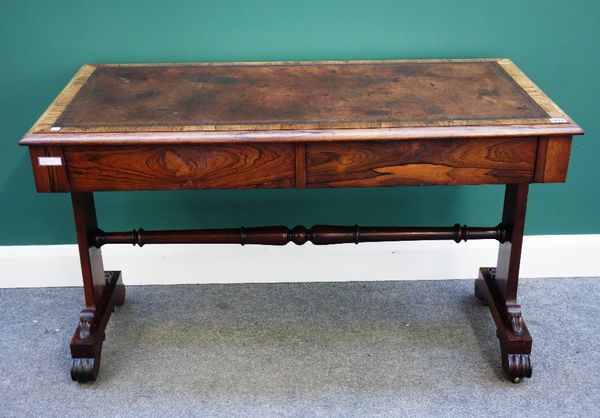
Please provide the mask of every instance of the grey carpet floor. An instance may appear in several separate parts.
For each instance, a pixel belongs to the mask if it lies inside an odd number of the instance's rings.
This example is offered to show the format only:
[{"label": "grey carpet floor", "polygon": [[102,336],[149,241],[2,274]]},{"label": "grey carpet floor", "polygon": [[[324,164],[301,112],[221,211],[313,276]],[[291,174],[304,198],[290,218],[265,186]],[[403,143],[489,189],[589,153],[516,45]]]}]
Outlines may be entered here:
[{"label": "grey carpet floor", "polygon": [[13,416],[341,416],[541,416],[600,416],[600,279],[524,279],[519,290],[525,318],[533,337],[533,378],[516,385],[502,379],[498,343],[489,311],[473,297],[473,281],[374,282],[157,286],[128,287],[127,303],[113,314],[107,330],[99,381],[81,386],[69,380],[69,343],[81,305],[81,288],[0,289],[0,416]]}]

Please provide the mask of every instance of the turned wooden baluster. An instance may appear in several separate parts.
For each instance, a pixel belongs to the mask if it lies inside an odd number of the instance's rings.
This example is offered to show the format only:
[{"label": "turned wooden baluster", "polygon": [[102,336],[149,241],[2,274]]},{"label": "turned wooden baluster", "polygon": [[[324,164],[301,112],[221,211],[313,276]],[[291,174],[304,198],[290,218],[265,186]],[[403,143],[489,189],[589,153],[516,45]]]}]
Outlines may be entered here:
[{"label": "turned wooden baluster", "polygon": [[99,229],[95,231],[94,243],[98,248],[105,244],[131,244],[135,245],[175,243],[236,244],[284,245],[290,242],[300,245],[310,242],[316,245],[325,245],[347,243],[395,241],[430,240],[452,239],[456,242],[465,241],[473,239],[495,239],[501,242],[505,241],[507,237],[507,231],[504,224],[499,224],[494,227],[470,227],[463,225],[456,224],[451,227],[362,227],[357,225],[351,226],[332,226],[320,225],[309,228],[302,226],[297,226],[291,229],[285,226],[276,226],[244,228],[166,231],[146,231],[141,228],[128,232],[105,232]]}]

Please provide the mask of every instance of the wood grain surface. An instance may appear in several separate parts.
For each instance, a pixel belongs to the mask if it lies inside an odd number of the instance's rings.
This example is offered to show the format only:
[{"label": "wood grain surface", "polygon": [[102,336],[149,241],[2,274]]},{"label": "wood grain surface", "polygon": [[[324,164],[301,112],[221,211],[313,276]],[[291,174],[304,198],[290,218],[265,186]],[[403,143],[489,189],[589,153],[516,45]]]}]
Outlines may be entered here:
[{"label": "wood grain surface", "polygon": [[181,146],[177,147],[145,146],[141,147],[109,146],[100,148],[88,147],[65,147],[65,157],[72,191],[125,190],[219,189],[294,187],[294,153],[292,144],[263,144],[259,147],[251,145]]},{"label": "wood grain surface", "polygon": [[[70,191],[70,187],[69,180],[67,176],[65,159],[63,153],[63,148],[59,146],[33,146],[29,148],[31,161],[37,192],[66,192]],[[39,162],[38,157],[55,157],[60,158],[61,165],[57,166],[42,166]]]},{"label": "wood grain surface", "polygon": [[[38,192],[92,191],[97,190],[143,190],[266,188],[293,188],[362,187],[413,185],[499,184],[564,182],[567,175],[571,137],[499,138],[396,141],[358,142],[235,144],[202,144],[122,146],[30,146],[34,176]],[[65,165],[54,167],[40,166],[37,158],[41,157],[60,157]]]},{"label": "wood grain surface", "polygon": [[406,141],[367,143],[357,142],[308,144],[306,152],[307,164],[307,187],[338,187],[446,184],[468,184],[523,183],[532,181],[537,147],[535,139],[509,139],[502,138],[473,141],[457,139],[432,141]]},{"label": "wood grain surface", "polygon": [[536,170],[535,181],[540,183],[547,182],[565,182],[569,163],[570,152],[572,139],[570,136],[560,136],[558,137],[548,137],[540,138],[536,163]]}]

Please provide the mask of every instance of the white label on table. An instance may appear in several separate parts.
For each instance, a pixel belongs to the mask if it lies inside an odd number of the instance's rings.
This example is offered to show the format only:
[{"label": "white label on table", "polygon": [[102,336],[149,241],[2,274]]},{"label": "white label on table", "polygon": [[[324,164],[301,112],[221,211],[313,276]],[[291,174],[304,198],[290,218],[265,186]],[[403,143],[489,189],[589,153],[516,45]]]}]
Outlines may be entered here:
[{"label": "white label on table", "polygon": [[551,118],[549,119],[551,123],[567,123],[567,120],[563,118]]},{"label": "white label on table", "polygon": [[38,165],[41,166],[62,166],[62,161],[61,157],[56,157],[47,156],[43,157],[38,157]]},{"label": "white label on table", "polygon": [[60,131],[61,129],[61,127],[59,126],[53,126],[49,129],[52,131]]}]

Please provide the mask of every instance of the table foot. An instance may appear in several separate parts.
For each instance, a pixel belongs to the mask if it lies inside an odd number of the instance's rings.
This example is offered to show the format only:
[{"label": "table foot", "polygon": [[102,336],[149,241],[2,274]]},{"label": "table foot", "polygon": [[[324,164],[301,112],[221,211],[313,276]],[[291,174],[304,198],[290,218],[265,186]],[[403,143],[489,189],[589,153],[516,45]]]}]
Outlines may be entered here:
[{"label": "table foot", "polygon": [[532,343],[532,339],[523,319],[520,305],[507,302],[496,284],[495,268],[480,268],[479,277],[475,283],[475,293],[489,308],[497,328],[497,336],[500,343],[502,364],[503,370],[509,380],[517,384],[524,378],[529,378],[533,375],[530,356]]},{"label": "table foot", "polygon": [[81,383],[83,383],[95,380],[98,373],[99,365],[99,359],[97,362],[95,358],[73,358],[70,373],[72,380]]},{"label": "table foot", "polygon": [[79,322],[70,344],[72,363],[70,372],[72,380],[82,383],[96,380],[99,371],[101,356],[102,345],[105,338],[105,329],[111,314],[116,306],[124,305],[125,297],[125,288],[122,282],[121,272],[117,271],[105,272],[106,285],[100,302],[96,308],[87,307],[81,311]]},{"label": "table foot", "polygon": [[529,354],[506,353],[502,353],[502,359],[503,367],[509,379],[514,383],[520,383],[523,378],[530,378],[532,374],[532,370],[530,356]]}]

